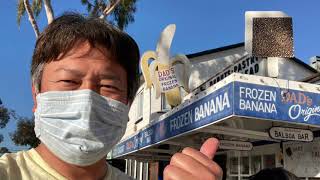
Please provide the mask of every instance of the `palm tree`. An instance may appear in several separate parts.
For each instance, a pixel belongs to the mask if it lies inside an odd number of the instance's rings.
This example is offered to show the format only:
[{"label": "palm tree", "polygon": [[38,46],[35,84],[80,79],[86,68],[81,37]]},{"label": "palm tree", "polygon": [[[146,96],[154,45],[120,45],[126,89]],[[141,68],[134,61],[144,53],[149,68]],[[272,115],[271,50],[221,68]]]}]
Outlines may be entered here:
[{"label": "palm tree", "polygon": [[[86,6],[88,12],[90,16],[97,17],[107,20],[111,22],[116,22],[119,28],[123,30],[130,23],[134,21],[134,14],[136,10],[136,0],[81,0],[82,5]],[[17,23],[20,27],[21,19],[27,12],[30,22],[34,30],[36,37],[38,37],[40,33],[39,27],[38,26],[36,20],[42,10],[43,6],[45,8],[48,24],[52,22],[54,18],[54,12],[51,4],[51,0],[32,0],[31,6],[29,0],[19,0],[17,6]],[[107,18],[110,16],[109,20]]]},{"label": "palm tree", "polygon": [[38,17],[44,5],[45,9],[47,18],[49,24],[53,21],[54,17],[53,9],[52,8],[51,4],[51,0],[34,0],[32,1],[32,5],[30,6],[29,0],[20,0],[18,1],[17,10],[17,21],[18,25],[20,25],[22,16],[24,16],[26,12],[28,14],[29,20],[34,30],[36,37],[38,37],[40,33],[35,17]]},{"label": "palm tree", "polygon": [[129,25],[127,24],[134,22],[134,16],[133,16],[136,11],[136,2],[137,0],[102,0],[81,0],[81,3],[85,6],[86,6],[90,16],[97,17],[99,17],[108,21],[112,23],[115,22],[119,28],[123,30],[124,29]]}]

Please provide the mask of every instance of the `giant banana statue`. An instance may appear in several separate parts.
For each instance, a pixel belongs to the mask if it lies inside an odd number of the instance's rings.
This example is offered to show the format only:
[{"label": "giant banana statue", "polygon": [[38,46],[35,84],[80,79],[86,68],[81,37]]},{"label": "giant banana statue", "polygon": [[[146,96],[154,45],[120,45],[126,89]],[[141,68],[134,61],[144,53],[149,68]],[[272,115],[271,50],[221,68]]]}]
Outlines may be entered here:
[{"label": "giant banana statue", "polygon": [[[168,103],[172,107],[179,105],[181,102],[181,97],[180,86],[182,86],[188,93],[189,91],[190,61],[185,55],[179,54],[171,58],[169,52],[172,41],[176,28],[175,24],[169,24],[163,31],[160,36],[159,40],[157,44],[156,51],[148,51],[144,53],[141,59],[141,69],[145,80],[145,84],[146,88],[151,88],[152,84],[155,89],[157,99],[164,92],[166,99]],[[175,71],[176,68],[173,67],[178,64],[183,65],[183,70],[182,77],[175,76],[178,75]]]}]

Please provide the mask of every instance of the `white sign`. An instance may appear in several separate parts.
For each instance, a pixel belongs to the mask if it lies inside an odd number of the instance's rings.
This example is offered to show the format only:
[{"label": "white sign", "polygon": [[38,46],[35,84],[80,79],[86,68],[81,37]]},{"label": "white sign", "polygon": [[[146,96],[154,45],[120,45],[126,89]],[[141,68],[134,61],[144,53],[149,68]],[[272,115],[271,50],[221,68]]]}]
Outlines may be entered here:
[{"label": "white sign", "polygon": [[271,129],[270,127],[269,134],[272,139],[283,140],[300,141],[311,142],[313,139],[313,132],[309,130],[300,129],[290,128],[276,127],[272,127]]},{"label": "white sign", "polygon": [[293,173],[297,176],[300,177],[320,177],[320,143],[319,141],[309,142],[294,142],[290,141],[292,142],[287,142],[283,144],[283,146],[284,168]]},{"label": "white sign", "polygon": [[172,67],[168,69],[160,70],[158,72],[158,77],[159,83],[160,81],[161,92],[166,92],[174,88],[179,86],[178,81],[176,77],[174,67]]},{"label": "white sign", "polygon": [[217,74],[217,76],[216,76],[209,81],[213,83],[211,84],[215,84],[233,73],[253,74],[263,74],[259,72],[264,72],[263,67],[261,67],[262,58],[250,57],[248,57],[236,63],[235,64],[226,69],[222,72]]},{"label": "white sign", "polygon": [[248,142],[238,141],[220,140],[219,148],[222,149],[238,150],[245,151],[250,151],[253,147],[252,143]]}]

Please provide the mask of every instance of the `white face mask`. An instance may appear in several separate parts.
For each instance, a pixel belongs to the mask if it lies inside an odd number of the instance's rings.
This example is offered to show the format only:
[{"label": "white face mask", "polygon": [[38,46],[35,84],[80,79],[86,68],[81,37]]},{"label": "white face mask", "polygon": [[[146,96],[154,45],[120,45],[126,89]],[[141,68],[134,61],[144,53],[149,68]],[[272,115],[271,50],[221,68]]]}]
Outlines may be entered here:
[{"label": "white face mask", "polygon": [[76,91],[54,91],[42,93],[37,96],[37,108],[35,112],[35,131],[36,135],[46,146],[49,150],[62,160],[68,163],[83,166],[90,165],[104,158],[113,147],[122,137],[125,132],[128,119],[129,106],[110,98],[104,97],[90,90],[78,90]]}]

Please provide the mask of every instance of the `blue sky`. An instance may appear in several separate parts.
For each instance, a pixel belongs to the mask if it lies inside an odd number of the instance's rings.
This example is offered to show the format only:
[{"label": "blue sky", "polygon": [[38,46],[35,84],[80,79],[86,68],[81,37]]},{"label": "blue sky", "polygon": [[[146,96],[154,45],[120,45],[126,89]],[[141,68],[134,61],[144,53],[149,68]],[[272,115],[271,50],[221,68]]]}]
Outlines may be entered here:
[{"label": "blue sky", "polygon": [[[135,22],[129,26],[126,30],[137,42],[140,48],[141,53],[147,50],[154,50],[160,33],[165,26],[172,23],[177,25],[176,33],[172,45],[171,54],[180,53],[188,54],[245,41],[244,40],[244,15],[245,11],[254,10],[278,10],[283,11],[293,18],[294,42],[295,56],[308,63],[311,56],[320,55],[320,50],[319,46],[320,38],[320,12],[319,14],[320,1],[316,0],[301,1],[295,0],[225,0],[221,1],[205,0],[194,1],[178,0],[138,0],[137,9],[135,16]],[[31,117],[33,104],[30,87],[30,79],[29,75],[31,58],[35,42],[35,35],[26,15],[22,20],[21,26],[19,28],[16,22],[16,6],[17,0],[2,0],[0,3],[0,12],[1,20],[0,37],[1,41],[0,46],[0,97],[5,105],[10,108],[15,110],[19,115]],[[82,13],[86,12],[84,7],[80,4],[80,0],[65,1],[61,0],[52,0],[52,4],[56,16],[66,11],[76,11]],[[6,146],[13,150],[19,149],[22,147],[15,147],[9,139],[7,133],[15,130],[15,122],[11,120],[6,129],[0,129],[0,132],[4,134],[6,138],[2,145]],[[39,26],[42,31],[46,25],[46,18],[43,12],[38,19]]]}]

